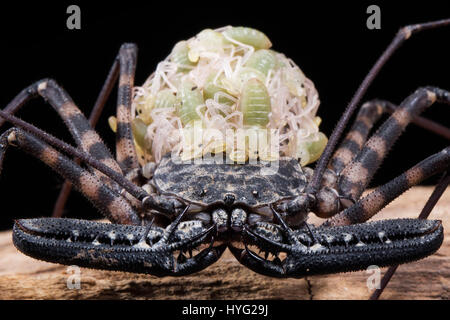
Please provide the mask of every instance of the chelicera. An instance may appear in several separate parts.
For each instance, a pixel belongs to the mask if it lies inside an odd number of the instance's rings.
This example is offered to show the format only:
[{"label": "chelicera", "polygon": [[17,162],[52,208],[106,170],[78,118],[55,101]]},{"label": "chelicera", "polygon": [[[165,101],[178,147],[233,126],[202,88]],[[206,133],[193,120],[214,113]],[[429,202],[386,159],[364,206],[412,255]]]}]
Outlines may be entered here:
[{"label": "chelicera", "polygon": [[[380,100],[363,103],[346,137],[338,144],[344,130],[367,88],[391,54],[413,33],[450,24],[450,19],[403,27],[366,77],[339,121],[314,170],[302,167],[296,159],[280,159],[276,174],[263,176],[259,172],[268,163],[177,163],[169,156],[163,157],[159,164],[141,167],[137,158],[131,125],[132,90],[136,65],[137,47],[133,44],[122,45],[89,120],[81,112],[70,97],[53,79],[42,79],[20,92],[0,114],[3,119],[15,125],[0,137],[0,156],[2,161],[8,146],[15,146],[31,154],[51,167],[68,181],[64,186],[59,209],[73,184],[111,223],[59,218],[20,219],[14,224],[13,241],[18,250],[32,257],[52,262],[93,268],[144,273],[160,276],[180,276],[200,271],[217,261],[225,250],[229,249],[240,263],[256,272],[273,277],[302,277],[310,275],[362,270],[371,265],[392,266],[423,258],[435,252],[443,242],[443,228],[440,220],[404,219],[366,222],[391,201],[412,186],[431,176],[448,170],[450,162],[450,147],[443,149],[364,197],[360,197],[391,147],[409,123],[414,122],[444,136],[450,136],[447,129],[419,116],[422,111],[436,102],[450,103],[450,92],[434,87],[420,88],[398,106]],[[59,114],[66,124],[77,144],[75,148],[13,116],[28,100],[42,96]],[[118,91],[116,157],[112,155],[93,128],[103,106],[117,78],[120,82]],[[448,174],[444,176],[421,215],[425,219],[449,182]],[[322,226],[316,227],[305,223],[310,212],[328,219]],[[369,136],[372,127],[384,112],[392,113],[376,132]],[[81,160],[88,168],[80,166]]]}]

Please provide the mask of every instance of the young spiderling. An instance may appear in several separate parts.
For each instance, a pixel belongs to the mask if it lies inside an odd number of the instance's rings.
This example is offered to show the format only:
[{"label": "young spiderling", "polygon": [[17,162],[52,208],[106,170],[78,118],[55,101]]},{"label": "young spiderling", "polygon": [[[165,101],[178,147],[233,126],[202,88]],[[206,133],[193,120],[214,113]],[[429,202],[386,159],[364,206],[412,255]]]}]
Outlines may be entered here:
[{"label": "young spiderling", "polygon": [[169,89],[165,89],[160,91],[156,94],[155,101],[155,108],[174,108],[178,104],[178,100],[179,100],[176,95],[174,95],[173,91]]},{"label": "young spiderling", "polygon": [[254,126],[258,127],[263,128],[268,124],[269,120],[268,116],[271,111],[271,103],[269,94],[264,84],[260,80],[253,78],[248,80],[243,87],[241,96],[240,105],[241,110],[244,115],[244,126]]},{"label": "young spiderling", "polygon": [[263,33],[255,29],[250,28],[246,27],[231,27],[224,31],[224,35],[236,41],[252,46],[257,49],[269,49],[272,45],[268,37]]},{"label": "young spiderling", "polygon": [[189,80],[184,80],[181,85],[178,92],[178,96],[180,103],[178,106],[177,111],[182,123],[186,125],[192,124],[194,120],[200,120],[200,118],[196,111],[197,107],[204,104],[203,96],[200,90],[193,82]]},{"label": "young spiderling", "polygon": [[261,49],[254,52],[250,57],[246,63],[246,66],[257,70],[261,72],[262,72],[266,77],[269,71],[270,70],[274,69],[277,65],[277,60],[273,52],[270,50]]},{"label": "young spiderling", "polygon": [[186,41],[180,41],[180,42],[176,44],[172,52],[171,56],[171,60],[178,66],[177,71],[182,73],[187,72],[194,66],[196,61],[192,61],[190,60],[188,55],[189,53],[189,49],[188,45]]},{"label": "young spiderling", "polygon": [[[226,151],[232,161],[244,162],[249,158],[276,160],[280,157],[288,157],[301,158],[302,164],[312,163],[319,156],[325,141],[323,134],[318,135],[320,119],[316,115],[319,104],[318,94],[313,84],[293,61],[282,54],[270,49],[272,44],[265,34],[252,28],[227,26],[216,30],[206,29],[190,39],[178,42],[168,57],[157,65],[157,69],[141,87],[136,87],[133,105],[135,112],[132,117],[139,118],[147,126],[146,133],[141,122],[133,122],[135,127],[140,126],[141,130],[136,132],[136,145],[158,163],[167,152],[176,150],[186,158],[195,158],[206,154]],[[248,145],[248,139],[243,140],[244,146],[239,146],[235,138],[226,137],[227,133],[235,134],[240,130],[249,129],[257,130],[256,135],[266,136],[268,140],[260,141],[257,148]],[[197,134],[201,135],[201,143],[196,143],[192,137]],[[276,133],[276,137],[269,138],[269,132]],[[268,149],[277,151],[277,155]]]}]

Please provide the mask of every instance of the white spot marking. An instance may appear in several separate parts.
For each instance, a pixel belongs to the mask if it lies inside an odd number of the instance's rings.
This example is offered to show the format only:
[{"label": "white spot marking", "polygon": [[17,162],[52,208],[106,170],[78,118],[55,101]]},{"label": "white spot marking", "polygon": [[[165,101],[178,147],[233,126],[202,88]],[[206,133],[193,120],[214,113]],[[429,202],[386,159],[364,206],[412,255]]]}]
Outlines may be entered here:
[{"label": "white spot marking", "polygon": [[361,241],[360,241],[354,246],[358,247],[362,247],[366,245],[366,244]]},{"label": "white spot marking", "polygon": [[351,234],[346,233],[342,234],[344,235],[344,241],[347,243],[351,241],[353,237]]},{"label": "white spot marking", "polygon": [[43,82],[41,83],[40,83],[38,87],[38,91],[39,93],[47,88],[47,82]]},{"label": "white spot marking", "polygon": [[326,234],[324,236],[327,242],[330,243],[334,240],[334,237],[330,235]]},{"label": "white spot marking", "polygon": [[145,249],[149,249],[150,247],[147,243],[146,241],[142,240],[140,241],[132,247],[136,248]]},{"label": "white spot marking", "polygon": [[308,249],[312,252],[319,252],[324,250],[326,248],[324,247],[319,243],[317,243],[315,244]]}]

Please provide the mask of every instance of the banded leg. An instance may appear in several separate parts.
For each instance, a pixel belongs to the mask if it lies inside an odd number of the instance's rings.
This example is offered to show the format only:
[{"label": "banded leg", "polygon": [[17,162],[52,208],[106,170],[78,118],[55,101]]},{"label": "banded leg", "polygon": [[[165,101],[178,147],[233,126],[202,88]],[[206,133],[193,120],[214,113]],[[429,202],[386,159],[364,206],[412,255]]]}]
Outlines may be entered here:
[{"label": "banded leg", "polygon": [[[345,208],[353,204],[353,202],[337,192],[338,188],[338,180],[342,170],[354,160],[362,150],[370,131],[374,125],[379,119],[383,113],[394,113],[399,107],[388,101],[382,100],[372,100],[364,104],[361,108],[349,132],[331,159],[328,167],[324,174],[321,187],[316,196],[317,201],[313,212],[320,217],[325,218],[330,217]],[[416,125],[445,138],[450,139],[450,129],[430,120],[416,115],[410,120]]]},{"label": "banded leg", "polygon": [[[388,101],[376,99],[365,103],[361,107],[349,132],[332,157],[328,165],[328,169],[332,170],[337,175],[358,155],[367,139],[369,133],[374,125],[384,113],[394,113],[399,107]],[[411,122],[418,126],[450,140],[450,129],[443,126],[428,119],[418,116],[411,118]]]},{"label": "banded leg", "polygon": [[[419,216],[419,219],[427,219],[429,215],[446,189],[450,182],[450,175],[448,171],[444,173],[442,178],[436,186],[433,192],[430,196],[427,202],[423,208]],[[370,295],[370,300],[377,300],[380,296],[389,282],[396,271],[399,265],[394,265],[389,267],[389,268],[386,272],[381,280],[380,284],[380,288],[374,290],[371,296]]]},{"label": "banded leg", "polygon": [[123,175],[118,173],[107,166],[87,153],[76,148],[30,124],[12,115],[0,110],[0,117],[17,127],[27,131],[40,139],[64,152],[69,155],[76,158],[80,158],[83,162],[99,171],[107,176],[121,187],[122,187],[121,193],[126,191],[132,196],[142,202],[143,209],[153,209],[164,213],[173,214],[179,213],[186,205],[182,202],[173,197],[160,196],[148,193],[142,188],[133,183],[127,179]]},{"label": "banded leg", "polygon": [[[119,64],[120,62],[121,82],[130,84],[119,89],[119,95],[118,110],[120,105],[131,105],[131,100],[127,98],[131,97],[131,90],[133,83],[137,48],[132,44],[123,44],[119,53],[110,71],[89,118],[89,123],[93,129],[98,119],[105,103],[111,92],[114,82],[117,80],[119,72]],[[38,82],[22,91],[4,110],[10,114],[17,112],[26,102],[40,94],[46,99],[51,98],[52,94],[48,97],[43,95],[39,91],[39,85],[45,88],[45,85]],[[84,151],[94,151],[93,156],[102,161],[111,163],[110,167],[121,174],[122,172],[119,166],[113,159],[108,149],[104,146],[93,146],[93,150],[90,150],[81,144]],[[65,204],[70,193],[71,188],[69,182],[65,181],[54,207],[53,216],[61,216]],[[118,139],[122,136],[128,137],[124,141],[132,141],[132,136],[130,137],[131,130],[129,125],[127,126],[119,126],[122,128],[118,132]],[[130,143],[120,143],[127,148],[119,152],[118,158],[124,158],[131,159],[129,147]],[[66,123],[70,121],[57,105],[57,102],[53,103],[50,101]],[[68,124],[69,128],[77,143],[80,144],[79,139],[80,134],[73,130],[73,125]],[[60,88],[58,90],[62,100],[71,101],[70,97]],[[102,141],[93,130],[89,134],[93,141]],[[87,127],[87,120],[83,119],[79,119],[77,126]],[[122,114],[120,115],[125,119],[123,123],[129,123],[129,118]],[[49,80],[50,87],[55,85],[54,80]],[[0,126],[4,124],[4,120],[0,118]],[[81,118],[85,118],[78,109]],[[125,153],[128,156],[120,156]],[[130,103],[123,102],[130,100]],[[111,180],[106,182],[111,184]],[[132,79],[128,81],[127,78]]]},{"label": "banded leg", "polygon": [[345,129],[347,124],[367,90],[380,71],[395,51],[397,51],[406,40],[410,39],[412,35],[425,30],[429,30],[450,25],[450,19],[443,19],[441,20],[405,26],[406,27],[401,28],[389,45],[375,63],[358,88],[329,138],[329,140],[326,147],[317,163],[314,173],[306,189],[307,193],[314,194],[318,191],[321,183],[323,174],[332,155],[334,149],[338,143],[341,136]]},{"label": "banded leg", "polygon": [[32,135],[16,128],[12,128],[4,132],[0,137],[0,171],[2,165],[6,150],[10,145],[15,146],[32,155],[46,164],[62,176],[70,181],[83,195],[111,221],[116,223],[140,225],[140,220],[137,214],[128,202],[118,193],[103,183],[98,177],[84,169],[74,162],[56,150]]},{"label": "banded leg", "polygon": [[386,184],[377,188],[367,196],[361,199],[350,207],[329,219],[323,225],[330,226],[350,225],[364,222],[368,220],[401,194],[413,186],[418,184],[429,177],[449,169],[450,167],[450,146],[429,157]]},{"label": "banded leg", "polygon": [[[122,175],[120,167],[114,159],[112,155],[99,136],[93,129],[83,114],[75,104],[67,92],[52,79],[42,79],[33,84],[19,93],[4,110],[10,114],[14,114],[28,101],[40,96],[46,100],[58,113],[65,123],[76,143],[80,147],[94,158],[100,161],[113,170]],[[100,177],[103,181],[113,187],[115,187],[114,183],[104,175],[94,170],[94,173]]]},{"label": "banded leg", "polygon": [[[118,78],[119,74],[119,60],[117,56],[110,70],[103,86],[101,90],[93,108],[89,116],[88,120],[92,128],[96,128],[95,127],[103,110],[107,100],[110,95],[114,85]],[[64,208],[69,196],[71,192],[72,186],[69,180],[65,180],[57,199],[55,202],[52,214],[53,217],[62,217]],[[75,160],[79,164],[80,160]],[[4,121],[4,120],[0,118],[0,121]]]},{"label": "banded leg", "polygon": [[337,184],[338,178],[341,172],[356,156],[361,150],[373,126],[385,111],[384,106],[376,101],[369,101],[362,106],[350,130],[338,149],[336,151],[331,159],[327,169],[325,170],[320,189],[316,195],[316,203],[312,211],[318,216],[322,218],[328,218],[340,211],[342,207],[346,205],[348,200],[340,196],[336,190],[338,189]]},{"label": "banded leg", "polygon": [[428,87],[426,88],[421,88],[404,100],[400,106],[382,125],[376,132],[366,143],[361,151],[354,160],[347,165],[342,172],[338,180],[338,191],[340,196],[356,201],[366,188],[392,146],[402,133],[406,127],[413,119],[436,101],[446,103],[450,103],[450,92],[434,87]]},{"label": "banded leg", "polygon": [[[411,120],[414,124],[446,139],[450,141],[450,129],[440,124],[426,118],[420,116],[416,116]],[[390,114],[394,113],[398,106],[388,101],[384,100],[377,100],[377,103],[382,105],[386,110]]]},{"label": "banded leg", "polygon": [[118,93],[117,110],[116,154],[116,159],[126,176],[131,171],[139,167],[138,159],[135,148],[131,126],[131,115],[132,91],[134,84],[134,80],[137,58],[137,47],[135,44],[127,43],[120,48],[119,56],[120,66],[120,73]]},{"label": "banded leg", "polygon": [[[137,47],[133,44],[126,43],[122,45],[105,82],[89,119],[91,126],[94,127],[109,95],[120,73],[120,78],[118,94],[117,115],[118,123],[117,136],[116,157],[123,170],[127,173],[133,169],[138,168],[137,156],[134,149],[134,145],[130,122],[131,120],[131,97],[134,80],[134,76],[136,64]],[[61,216],[65,204],[70,193],[70,184],[66,180],[54,206],[53,216]],[[130,197],[129,199],[135,206],[136,204]]]},{"label": "banded leg", "polygon": [[361,107],[349,132],[331,159],[328,168],[330,169],[337,175],[352,161],[361,150],[366,140],[371,129],[385,111],[384,106],[376,101],[371,101],[366,103]]}]

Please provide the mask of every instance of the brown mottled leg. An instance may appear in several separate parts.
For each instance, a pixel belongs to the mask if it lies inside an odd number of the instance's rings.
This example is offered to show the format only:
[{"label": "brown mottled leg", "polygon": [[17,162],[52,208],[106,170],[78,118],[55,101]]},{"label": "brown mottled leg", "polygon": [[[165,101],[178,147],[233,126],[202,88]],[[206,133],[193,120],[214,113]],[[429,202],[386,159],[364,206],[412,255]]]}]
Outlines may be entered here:
[{"label": "brown mottled leg", "polygon": [[[125,44],[122,47],[110,71],[89,118],[89,123],[93,129],[98,120],[106,101],[110,94],[114,84],[118,77],[119,71],[119,62],[121,68],[120,72],[124,74],[131,74],[131,89],[134,76],[135,57],[129,57],[128,48],[135,49],[134,45]],[[13,114],[19,110],[27,101],[35,97],[40,93],[35,89],[39,86],[35,84],[34,89],[32,85],[24,90],[3,110],[9,113]],[[66,180],[64,183],[53,210],[53,216],[61,216],[66,202],[71,190],[70,182]],[[103,155],[97,154],[98,150],[90,150],[83,148],[86,152],[93,151],[93,156],[100,160],[112,163],[110,167],[119,173],[121,173],[120,167],[113,160],[112,156],[109,152],[106,147],[98,146],[96,148],[105,149],[100,151]],[[132,92],[125,87],[119,90],[119,101],[126,101],[127,91]],[[121,127],[120,134],[118,131],[118,136],[123,135],[127,136],[127,132],[131,132],[131,129]],[[72,99],[62,90],[63,95],[67,96],[68,100]],[[0,126],[4,123],[4,119],[0,118]],[[107,160],[102,159],[107,152],[108,154]],[[64,120],[67,122],[63,114],[60,113]],[[74,136],[75,140],[79,142],[76,136]],[[111,185],[111,181],[105,181],[108,183]],[[125,153],[122,150],[121,154]],[[93,133],[91,136],[95,136]],[[106,180],[106,177],[102,177]]]},{"label": "brown mottled leg", "polygon": [[[450,141],[450,129],[440,124],[426,118],[417,115],[412,119],[412,123],[418,126],[438,135]],[[387,112],[391,114],[395,112],[398,108],[398,106],[388,101],[382,100],[377,100],[377,103],[381,104],[385,108]]]},{"label": "brown mottled leg", "polygon": [[142,188],[133,183],[120,174],[110,168],[101,162],[85,152],[76,148],[30,124],[20,119],[1,110],[0,111],[0,116],[18,128],[23,129],[56,148],[69,155],[76,158],[80,158],[83,162],[107,176],[122,188],[121,192],[127,192],[135,198],[142,202],[143,209],[151,209],[170,214],[178,214],[187,205],[171,196],[160,196],[148,193]]},{"label": "brown mottled leg", "polygon": [[376,101],[371,101],[366,103],[361,107],[353,124],[349,132],[339,147],[334,154],[329,163],[328,168],[338,175],[356,156],[361,151],[369,133],[373,126],[378,120],[384,112],[385,110],[384,106]]},{"label": "brown mottled leg", "polygon": [[117,113],[116,152],[116,158],[125,175],[134,169],[139,168],[138,158],[136,153],[131,126],[131,115],[132,91],[134,84],[134,78],[137,59],[137,47],[135,44],[127,43],[122,45],[119,52],[120,70],[119,86],[118,90]]},{"label": "brown mottled leg", "polygon": [[360,196],[367,186],[389,151],[392,146],[402,133],[406,127],[413,119],[436,101],[446,103],[450,103],[450,92],[441,89],[432,87],[418,89],[416,92],[403,101],[399,108],[392,114],[366,143],[360,153],[343,170],[338,179],[338,192],[341,197],[347,198],[356,201]]},{"label": "brown mottled leg", "polygon": [[450,18],[441,20],[406,26],[400,29],[392,41],[370,70],[358,88],[335,128],[330,136],[326,147],[317,163],[314,173],[307,186],[306,192],[310,194],[316,194],[321,185],[324,172],[327,167],[334,150],[338,143],[341,136],[345,129],[347,124],[367,90],[380,71],[395,51],[397,51],[402,44],[414,34],[424,30],[429,30],[450,25]]},{"label": "brown mottled leg", "polygon": [[353,160],[354,160],[363,147],[369,133],[373,126],[385,111],[384,107],[376,101],[369,101],[363,105],[358,113],[354,122],[349,132],[331,159],[327,169],[324,172],[321,186],[316,195],[316,203],[312,211],[318,216],[324,218],[330,217],[339,212],[345,204],[346,199],[339,195],[337,185],[339,176],[342,170]]},{"label": "brown mottled leg", "polygon": [[[361,108],[349,132],[334,154],[329,163],[328,168],[333,171],[338,176],[344,168],[353,160],[361,150],[367,138],[370,131],[374,125],[379,119],[383,113],[394,113],[399,107],[389,101],[381,100],[373,100],[365,103]],[[450,139],[450,129],[443,126],[428,119],[416,115],[411,121],[416,125],[432,132],[445,138]]]},{"label": "brown mottled leg", "polygon": [[115,223],[140,225],[140,220],[137,214],[128,202],[118,193],[104,184],[98,177],[84,169],[74,162],[47,144],[38,139],[31,134],[16,128],[12,128],[0,135],[0,170],[2,165],[6,150],[9,145],[15,146],[34,156],[45,163],[65,178],[70,180],[73,185],[86,197],[111,221]]},{"label": "brown mottled leg", "polygon": [[[450,173],[446,172],[435,188],[421,212],[418,219],[427,219],[429,215],[446,189],[450,182]],[[377,300],[381,295],[396,271],[399,265],[390,266],[386,272],[381,280],[379,289],[375,289],[370,297],[370,300]]]},{"label": "brown mottled leg", "polygon": [[[317,194],[317,201],[314,209],[314,213],[323,218],[328,218],[345,208],[353,204],[353,202],[338,194],[338,178],[342,171],[349,163],[355,159],[362,149],[371,129],[383,113],[393,113],[399,108],[395,104],[384,100],[372,100],[364,104],[361,108],[349,132],[331,159],[328,167],[324,174],[321,187]],[[411,121],[418,126],[430,131],[445,138],[450,139],[450,129],[443,126],[428,119],[416,115]]]},{"label": "brown mottled leg", "polygon": [[386,184],[377,188],[367,196],[361,199],[353,205],[345,210],[334,216],[325,222],[325,225],[331,226],[344,225],[349,225],[358,223],[362,223],[368,220],[401,194],[413,186],[419,184],[424,180],[431,176],[450,169],[450,146],[439,152],[429,157]]},{"label": "brown mottled leg", "polygon": [[[117,56],[110,70],[103,86],[101,90],[94,106],[89,116],[88,120],[92,128],[95,128],[96,125],[114,85],[118,78],[119,72],[119,60]],[[62,217],[64,208],[71,191],[72,186],[69,180],[65,180],[54,206],[52,214],[53,217]],[[77,159],[74,161],[78,164],[81,162]],[[0,122],[4,120],[0,118]]]},{"label": "brown mottled leg", "polygon": [[[33,84],[24,90],[6,107],[4,111],[13,114],[28,101],[39,96],[45,99],[58,113],[64,121],[75,141],[84,151],[88,153],[94,158],[100,161],[113,170],[120,174],[122,173],[120,168],[114,159],[112,155],[99,136],[93,129],[85,117],[64,89],[62,89],[53,79],[43,79]],[[102,178],[108,184],[114,187],[114,183],[104,175],[94,170],[95,174]]]}]

